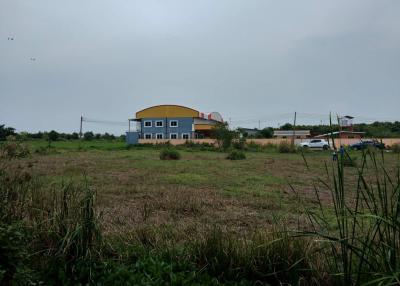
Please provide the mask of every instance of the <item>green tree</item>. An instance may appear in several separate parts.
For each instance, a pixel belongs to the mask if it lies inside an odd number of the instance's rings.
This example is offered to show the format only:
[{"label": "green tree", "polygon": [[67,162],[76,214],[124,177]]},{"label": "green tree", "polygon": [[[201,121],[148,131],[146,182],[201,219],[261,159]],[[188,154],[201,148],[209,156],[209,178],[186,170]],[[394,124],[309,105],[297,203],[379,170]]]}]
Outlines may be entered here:
[{"label": "green tree", "polygon": [[71,139],[75,140],[79,139],[79,134],[75,132],[71,134]]},{"label": "green tree", "polygon": [[0,125],[0,141],[5,141],[7,137],[8,136],[17,134],[15,132],[15,129],[11,127],[5,127],[5,125]]},{"label": "green tree", "polygon": [[292,124],[288,123],[286,123],[279,128],[282,130],[292,130],[293,128]]},{"label": "green tree", "polygon": [[231,147],[233,139],[237,137],[237,133],[235,131],[229,130],[228,125],[227,123],[217,123],[212,130],[212,136],[217,142],[219,148],[224,150],[224,151]]},{"label": "green tree", "polygon": [[59,138],[59,133],[53,130],[51,130],[48,134],[48,139],[51,141],[57,141]]},{"label": "green tree", "polygon": [[273,136],[273,128],[269,127],[265,128],[261,130],[260,130],[256,133],[256,137],[259,138],[272,138]]},{"label": "green tree", "polygon": [[84,136],[84,140],[89,141],[93,140],[94,136],[93,132],[89,131],[91,132],[85,132],[83,138]]}]

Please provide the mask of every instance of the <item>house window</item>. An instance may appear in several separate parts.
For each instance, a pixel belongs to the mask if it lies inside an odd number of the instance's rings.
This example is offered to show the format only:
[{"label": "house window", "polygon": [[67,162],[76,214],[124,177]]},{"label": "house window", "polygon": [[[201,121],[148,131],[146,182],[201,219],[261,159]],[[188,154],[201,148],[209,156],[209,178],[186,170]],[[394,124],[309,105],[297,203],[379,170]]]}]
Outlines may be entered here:
[{"label": "house window", "polygon": [[163,127],[163,121],[161,120],[159,120],[155,122],[155,126],[158,127]]},{"label": "house window", "polygon": [[178,121],[176,120],[171,120],[170,123],[170,127],[178,127]]},{"label": "house window", "polygon": [[176,133],[170,133],[170,139],[178,139],[178,134]]},{"label": "house window", "polygon": [[152,127],[152,121],[144,121],[144,127]]},{"label": "house window", "polygon": [[144,133],[144,138],[147,139],[152,139],[152,134],[150,133],[146,133],[145,135]]},{"label": "house window", "polygon": [[182,139],[189,139],[189,133],[182,133]]},{"label": "house window", "polygon": [[156,139],[163,139],[163,133],[157,133],[156,135]]}]

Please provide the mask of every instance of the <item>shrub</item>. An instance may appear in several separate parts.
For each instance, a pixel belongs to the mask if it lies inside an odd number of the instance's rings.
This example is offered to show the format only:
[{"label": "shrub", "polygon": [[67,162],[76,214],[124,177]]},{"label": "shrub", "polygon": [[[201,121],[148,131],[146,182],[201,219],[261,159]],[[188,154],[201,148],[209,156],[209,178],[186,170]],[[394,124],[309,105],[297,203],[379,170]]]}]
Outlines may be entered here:
[{"label": "shrub", "polygon": [[187,140],[186,140],[184,144],[183,144],[180,146],[190,149],[188,150],[193,150],[210,151],[215,151],[216,149],[214,145],[209,143],[203,142],[204,143],[199,143]]},{"label": "shrub", "polygon": [[296,147],[291,144],[285,141],[281,142],[278,146],[278,151],[281,153],[295,153],[296,151]]},{"label": "shrub", "polygon": [[181,157],[180,153],[176,150],[172,149],[163,149],[160,153],[160,159],[163,160],[179,160]]},{"label": "shrub", "polygon": [[237,150],[232,150],[226,158],[230,160],[241,160],[246,159],[245,153],[241,151]]},{"label": "shrub", "polygon": [[237,136],[237,133],[233,131],[229,130],[227,123],[219,123],[214,126],[214,127],[212,131],[212,136],[217,142],[219,148],[223,150],[226,150],[230,148],[232,144],[233,139]]},{"label": "shrub", "polygon": [[238,140],[236,140],[233,142],[233,146],[235,149],[242,150],[246,150],[247,146],[246,145],[246,139],[243,137]]},{"label": "shrub", "polygon": [[391,146],[391,150],[395,153],[400,153],[400,143],[396,143]]},{"label": "shrub", "polygon": [[30,153],[29,149],[24,145],[18,143],[12,142],[0,145],[0,158],[10,159],[27,157]]},{"label": "shrub", "polygon": [[24,228],[19,223],[9,224],[4,224],[0,222],[0,260],[2,261],[0,264],[0,285],[35,285],[32,277],[31,270],[25,262],[28,252],[26,246],[29,240],[28,236]]}]

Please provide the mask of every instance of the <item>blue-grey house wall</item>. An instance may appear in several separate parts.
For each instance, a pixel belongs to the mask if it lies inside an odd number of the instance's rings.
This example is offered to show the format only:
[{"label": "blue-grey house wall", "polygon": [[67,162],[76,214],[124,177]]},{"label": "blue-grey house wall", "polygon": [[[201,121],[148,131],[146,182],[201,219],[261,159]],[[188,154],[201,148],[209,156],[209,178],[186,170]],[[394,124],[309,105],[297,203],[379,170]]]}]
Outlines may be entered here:
[{"label": "blue-grey house wall", "polygon": [[126,132],[126,143],[129,144],[138,144],[139,140],[139,137],[140,133],[138,132]]},{"label": "blue-grey house wall", "polygon": [[[147,118],[141,120],[141,134],[140,138],[145,138],[145,134],[152,134],[152,139],[156,139],[156,134],[159,133],[163,134],[163,139],[169,139],[171,133],[175,133],[178,135],[178,139],[182,139],[182,134],[186,133],[189,134],[189,138],[192,138],[192,131],[194,120],[193,118]],[[178,121],[178,127],[170,127],[170,121],[174,120]],[[145,127],[145,121],[152,121],[152,127]],[[163,127],[156,127],[156,121],[163,121]]]}]

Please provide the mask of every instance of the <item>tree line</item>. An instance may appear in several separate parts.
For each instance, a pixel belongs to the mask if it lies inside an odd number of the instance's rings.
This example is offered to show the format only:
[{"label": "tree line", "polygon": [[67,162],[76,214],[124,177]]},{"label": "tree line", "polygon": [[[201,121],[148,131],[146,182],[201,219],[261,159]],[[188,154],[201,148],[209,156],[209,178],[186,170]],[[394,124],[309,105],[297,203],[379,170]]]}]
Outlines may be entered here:
[{"label": "tree line", "polygon": [[[0,125],[0,141],[6,140],[8,136],[15,136],[15,138],[20,140],[43,139],[55,141],[60,140],[76,140],[80,138],[79,134],[75,132],[71,133],[60,133],[56,131],[31,133],[27,132],[16,132],[15,128],[11,127],[6,127],[4,124]],[[390,122],[379,122],[377,121],[369,124],[365,123],[353,124],[354,131],[359,132],[365,132],[365,137],[388,138],[400,138],[400,121]],[[237,131],[247,138],[272,138],[274,130],[293,130],[293,125],[289,123],[286,123],[279,128],[267,127],[259,130],[255,129],[256,131],[255,135],[248,134],[245,129],[238,128]],[[310,130],[311,136],[314,136],[328,133],[332,131],[338,131],[340,127],[336,124],[331,125],[296,125],[296,130]],[[117,136],[107,133],[102,134],[89,131],[82,134],[82,139],[88,141],[102,139],[106,140],[125,139],[125,135]]]},{"label": "tree line", "polygon": [[[365,132],[365,137],[388,138],[400,138],[400,121],[390,122],[377,122],[379,121],[368,124],[364,123],[354,124],[353,127],[354,131],[359,132]],[[296,125],[296,130],[310,130],[311,136],[314,136],[328,133],[332,131],[338,131],[339,129],[338,123],[331,125]],[[245,130],[242,132],[245,137],[264,138],[273,138],[273,130],[293,130],[293,125],[289,123],[286,123],[279,128],[267,127],[263,129],[257,131],[255,135],[246,134]]]},{"label": "tree line", "polygon": [[[79,134],[77,132],[69,133],[65,133],[59,132],[52,130],[48,132],[38,132],[34,133],[26,132],[16,132],[15,128],[11,127],[7,127],[3,124],[4,125],[0,125],[0,141],[5,141],[8,137],[13,137],[18,140],[28,140],[41,139],[53,141],[62,140],[76,140],[80,138]],[[87,141],[103,139],[104,140],[114,140],[119,139],[124,140],[126,135],[116,136],[107,132],[103,134],[99,133],[93,133],[91,130],[82,134],[82,139]]]}]

